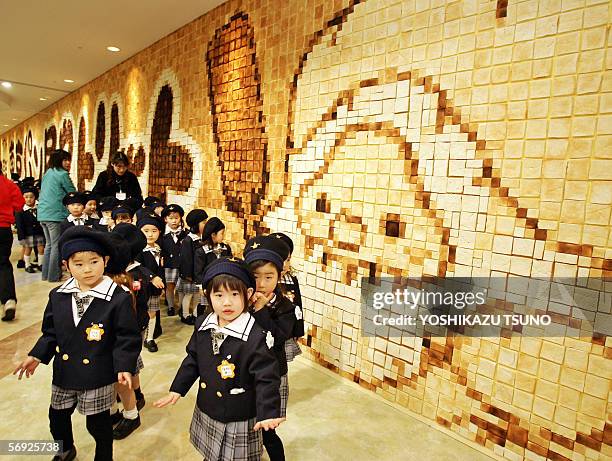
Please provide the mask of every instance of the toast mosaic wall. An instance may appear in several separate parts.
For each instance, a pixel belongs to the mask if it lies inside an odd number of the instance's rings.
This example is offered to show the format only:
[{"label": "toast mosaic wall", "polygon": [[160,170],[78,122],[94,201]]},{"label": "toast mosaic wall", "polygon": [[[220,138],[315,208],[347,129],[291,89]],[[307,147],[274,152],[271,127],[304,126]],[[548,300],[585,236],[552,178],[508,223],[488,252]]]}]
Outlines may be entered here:
[{"label": "toast mosaic wall", "polygon": [[[309,357],[366,388],[508,459],[608,459],[612,454],[612,427],[609,412],[612,342],[607,336],[582,330],[570,337],[530,337],[514,331],[501,338],[469,338],[450,331],[440,337],[423,330],[417,338],[362,337],[360,311],[360,279],[365,276],[581,277],[596,280],[612,275],[612,58],[610,54],[610,2],[578,0],[488,0],[244,1],[228,2],[163,39],[50,107],[51,117],[39,115],[0,137],[3,165],[11,171],[41,173],[42,155],[75,137],[78,162],[72,162],[80,187],[90,187],[114,150],[125,149],[145,191],[189,207],[200,205],[227,223],[226,238],[237,253],[248,236],[269,230],[287,232],[297,245],[292,259],[302,286],[308,330],[303,342]],[[603,284],[597,315],[607,319],[612,312],[610,288]],[[554,322],[576,329],[566,313],[557,313]]]}]

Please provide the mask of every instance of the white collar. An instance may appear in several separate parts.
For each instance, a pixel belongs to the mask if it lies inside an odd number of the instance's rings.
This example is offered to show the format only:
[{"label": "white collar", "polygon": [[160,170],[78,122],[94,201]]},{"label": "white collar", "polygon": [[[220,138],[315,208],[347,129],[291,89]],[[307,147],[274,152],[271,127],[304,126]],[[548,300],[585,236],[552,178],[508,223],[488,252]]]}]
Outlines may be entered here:
[{"label": "white collar", "polygon": [[269,306],[273,306],[275,303],[277,299],[277,296],[275,292],[273,296],[271,299],[266,305]]},{"label": "white collar", "polygon": [[85,292],[81,290],[75,278],[71,277],[58,288],[56,292],[63,293],[80,293],[89,295],[106,301],[110,300],[117,285],[109,276],[103,276],[103,280],[95,287]]},{"label": "white collar", "polygon": [[25,204],[24,203],[23,210],[23,211],[27,211],[31,209],[36,209],[36,203],[35,206],[31,207]]},{"label": "white collar", "polygon": [[161,251],[161,250],[160,246],[156,243],[155,242],[154,246],[148,246],[148,243],[147,245],[143,250],[143,252],[156,252]]},{"label": "white collar", "polygon": [[188,235],[193,241],[198,241],[202,238],[199,235],[189,232]]},{"label": "white collar", "polygon": [[68,215],[67,219],[69,222],[73,222],[78,219],[79,219],[84,222],[85,221],[88,219],[84,213],[79,217],[75,217],[72,215]]},{"label": "white collar", "polygon": [[224,327],[219,327],[217,314],[213,312],[208,315],[198,330],[199,331],[203,331],[209,329],[213,329],[217,331],[244,341],[247,341],[251,330],[255,322],[255,320],[251,314],[247,312],[244,312],[230,323]]},{"label": "white collar", "polygon": [[179,233],[183,230],[182,227],[179,226],[176,230],[173,230],[166,224],[164,235],[171,234],[175,234]]},{"label": "white collar", "polygon": [[126,267],[125,272],[128,272],[133,269],[141,265],[140,262],[136,261],[134,261]]}]

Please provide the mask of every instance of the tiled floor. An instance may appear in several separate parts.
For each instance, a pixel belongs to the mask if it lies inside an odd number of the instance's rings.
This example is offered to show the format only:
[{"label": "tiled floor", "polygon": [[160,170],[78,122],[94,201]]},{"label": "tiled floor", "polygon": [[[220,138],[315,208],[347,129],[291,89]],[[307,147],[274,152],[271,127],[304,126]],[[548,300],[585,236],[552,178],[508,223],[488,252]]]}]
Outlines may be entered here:
[{"label": "tiled floor", "polygon": [[[375,395],[299,356],[290,366],[290,395],[287,420],[278,431],[284,441],[287,460],[407,460],[411,459],[434,460],[486,460],[491,458],[385,402]],[[16,270],[17,289],[19,298],[17,319],[13,322],[0,324],[0,387],[2,394],[0,401],[0,439],[49,439],[47,412],[50,395],[51,367],[40,365],[33,378],[19,382],[11,373],[17,362],[23,358],[38,336],[41,316],[52,284],[40,281],[40,276]],[[196,460],[201,458],[189,442],[188,430],[195,399],[195,388],[173,408],[155,409],[150,404],[165,393],[183,356],[184,347],[191,331],[175,318],[163,317],[164,334],[158,341],[160,352],[153,354],[144,351],[145,368],[142,373],[142,387],[148,402],[141,414],[142,426],[126,440],[115,442],[115,459],[121,461],[150,460]],[[73,419],[79,461],[93,459],[93,440],[86,431],[84,417],[76,413]],[[40,457],[18,457],[0,456],[0,459],[44,459]]]}]

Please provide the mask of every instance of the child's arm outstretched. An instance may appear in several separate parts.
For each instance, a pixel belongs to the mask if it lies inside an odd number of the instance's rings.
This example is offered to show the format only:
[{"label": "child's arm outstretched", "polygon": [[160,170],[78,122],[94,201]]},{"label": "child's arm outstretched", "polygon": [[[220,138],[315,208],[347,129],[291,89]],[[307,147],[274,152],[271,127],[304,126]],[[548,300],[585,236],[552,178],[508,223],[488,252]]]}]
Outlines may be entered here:
[{"label": "child's arm outstretched", "polygon": [[53,318],[51,303],[49,300],[44,313],[41,330],[43,334],[29,353],[28,357],[20,363],[18,367],[14,370],[13,375],[19,373],[18,378],[20,380],[25,372],[26,379],[33,375],[39,363],[48,364],[53,356],[57,345],[56,335]]},{"label": "child's arm outstretched", "polygon": [[197,362],[196,337],[199,325],[197,324],[186,348],[187,355],[181,364],[173,382],[171,385],[169,395],[156,401],[153,405],[158,408],[162,408],[170,404],[174,405],[178,401],[181,396],[185,396],[193,384],[199,378],[199,371]]}]

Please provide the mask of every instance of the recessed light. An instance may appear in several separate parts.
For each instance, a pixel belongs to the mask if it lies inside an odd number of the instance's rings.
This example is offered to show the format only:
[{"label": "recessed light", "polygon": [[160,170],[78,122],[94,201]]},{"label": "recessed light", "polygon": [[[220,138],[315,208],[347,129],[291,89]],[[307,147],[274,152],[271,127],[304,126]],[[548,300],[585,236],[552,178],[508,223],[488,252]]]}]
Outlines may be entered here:
[{"label": "recessed light", "polygon": [[64,79],[64,82],[69,83],[74,83],[74,80],[70,79]]},{"label": "recessed light", "polygon": [[108,46],[106,49],[111,52],[117,52],[121,51],[120,48],[113,46]]},{"label": "recessed light", "polygon": [[9,125],[7,124],[2,125],[5,127],[9,127]]},{"label": "recessed light", "polygon": [[45,101],[48,99],[44,97],[40,97],[39,100],[41,101]]},{"label": "recessed light", "polygon": [[8,88],[7,89],[12,87],[12,84],[10,82],[6,81],[2,82],[1,84],[4,88]]},{"label": "recessed light", "polygon": [[12,118],[12,121],[17,121],[17,118]]}]

